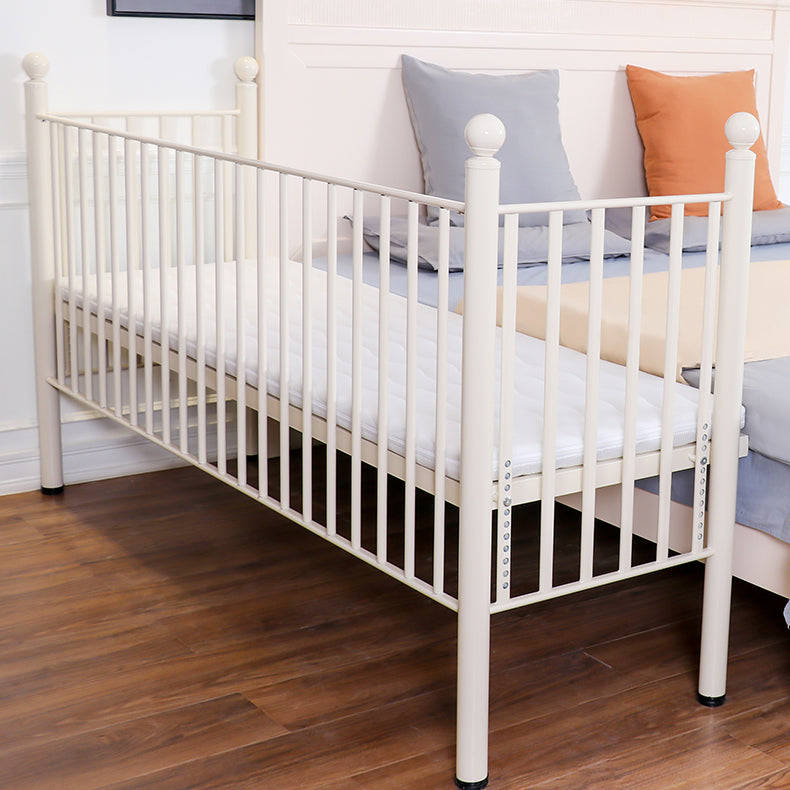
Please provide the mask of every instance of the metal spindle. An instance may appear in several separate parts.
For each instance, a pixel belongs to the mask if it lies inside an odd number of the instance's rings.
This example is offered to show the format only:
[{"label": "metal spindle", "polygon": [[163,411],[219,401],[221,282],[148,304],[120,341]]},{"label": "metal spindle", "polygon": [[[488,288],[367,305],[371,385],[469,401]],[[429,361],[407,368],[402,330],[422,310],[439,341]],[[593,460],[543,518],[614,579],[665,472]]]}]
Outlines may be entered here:
[{"label": "metal spindle", "polygon": [[667,560],[669,549],[669,543],[672,471],[672,452],[674,445],[674,425],[675,383],[677,366],[680,313],[684,204],[673,204],[671,209],[670,230],[670,251],[667,293],[667,302],[664,370],[659,468],[659,488],[656,557],[658,561]]},{"label": "metal spindle", "polygon": [[407,274],[406,333],[406,424],[404,522],[404,573],[407,578],[413,578],[415,571],[415,519],[416,495],[415,478],[416,468],[417,349],[418,261],[418,218],[419,204],[410,200],[408,207]]},{"label": "metal spindle", "polygon": [[712,383],[712,373],[714,346],[713,340],[716,315],[716,301],[718,285],[718,253],[721,207],[721,202],[714,202],[709,205],[705,279],[703,306],[702,339],[700,359],[700,372],[696,445],[697,449],[693,493],[692,551],[699,551],[703,549],[705,540],[704,534],[708,465],[710,455]]},{"label": "metal spindle", "polygon": [[246,284],[245,269],[245,210],[245,174],[242,165],[234,164],[235,202],[234,248],[236,271],[236,379],[236,399],[237,479],[240,486],[247,486],[247,408],[246,395],[247,373],[247,351],[245,319]]},{"label": "metal spindle", "polygon": [[204,290],[205,240],[205,211],[203,191],[202,157],[195,156],[193,160],[194,176],[194,230],[195,276],[196,324],[196,378],[198,453],[199,464],[205,465],[207,461],[206,364],[206,342]]},{"label": "metal spindle", "polygon": [[377,470],[377,559],[382,564],[387,561],[388,485],[388,442],[389,360],[390,296],[391,198],[383,195],[380,200],[379,243],[378,375]]},{"label": "metal spindle", "polygon": [[71,389],[75,392],[79,392],[79,370],[77,324],[77,302],[75,294],[76,266],[76,248],[74,224],[74,191],[72,169],[73,158],[71,137],[73,130],[67,126],[64,131],[65,218],[66,242],[68,274],[68,289],[69,293],[68,304],[69,326],[70,378]]},{"label": "metal spindle", "polygon": [[513,564],[512,553],[512,504],[510,474],[512,469],[514,416],[513,409],[515,350],[518,230],[519,214],[507,214],[504,219],[504,231],[501,311],[500,356],[499,449],[497,527],[497,561],[496,602],[507,601],[511,595],[511,580]]},{"label": "metal spindle", "polygon": [[290,397],[289,352],[289,312],[288,299],[289,295],[288,278],[289,259],[288,250],[289,217],[287,188],[289,178],[284,174],[279,175],[279,275],[280,291],[279,295],[280,373],[279,405],[280,433],[279,439],[280,451],[280,502],[282,510],[288,510],[290,505],[289,401]]},{"label": "metal spindle", "polygon": [[62,172],[64,159],[62,141],[62,127],[54,124],[50,124],[50,144],[53,154],[51,162],[51,173],[53,196],[52,204],[53,222],[54,281],[56,290],[55,306],[56,360],[57,380],[62,387],[65,383],[65,360],[63,314],[63,304],[61,286],[64,269],[63,219],[62,202],[63,178]]},{"label": "metal spindle", "polygon": [[122,233],[119,214],[120,194],[118,183],[118,138],[108,135],[109,198],[110,206],[110,272],[112,325],[113,373],[113,403],[115,416],[121,417],[123,410],[122,355],[120,305],[119,289],[121,284],[120,261],[120,248]]},{"label": "metal spindle", "polygon": [[337,369],[336,363],[337,339],[337,323],[336,296],[338,243],[337,224],[337,187],[333,184],[327,184],[326,200],[327,216],[327,269],[326,292],[326,314],[327,411],[326,475],[326,520],[327,534],[331,536],[336,534],[337,524],[337,496],[336,492],[337,474],[337,417],[336,413]]},{"label": "metal spindle", "polygon": [[[185,286],[186,264],[186,213],[184,209],[186,197],[184,166],[185,155],[179,151],[175,151],[176,192],[176,256],[177,308],[178,356],[178,407],[179,429],[179,448],[182,453],[188,453],[188,391],[187,374],[186,321]],[[197,195],[193,194],[193,200]]]},{"label": "metal spindle", "polygon": [[588,334],[586,362],[585,413],[583,456],[580,579],[585,582],[593,577],[594,521],[596,486],[597,438],[598,419],[603,276],[603,249],[604,209],[597,208],[592,210],[592,223],[590,265],[590,288]]},{"label": "metal spindle", "polygon": [[216,360],[215,367],[216,373],[217,467],[220,475],[225,475],[227,471],[226,410],[226,352],[225,325],[226,321],[225,288],[225,222],[226,216],[225,163],[220,160],[214,160],[215,238],[215,276]]},{"label": "metal spindle", "polygon": [[362,300],[363,278],[362,260],[363,248],[363,192],[355,189],[353,193],[353,241],[352,264],[353,268],[352,291],[352,391],[351,424],[351,543],[353,548],[358,549],[361,545],[361,425],[362,403]]},{"label": "metal spindle", "polygon": [[162,440],[169,445],[171,439],[170,361],[169,308],[169,278],[172,265],[171,238],[170,171],[170,156],[167,148],[161,147],[158,150],[159,249],[159,286],[160,326],[159,339],[161,354],[160,379],[162,412]]},{"label": "metal spindle", "polygon": [[436,382],[435,461],[434,490],[434,535],[433,558],[433,590],[438,596],[444,592],[446,464],[447,426],[447,365],[448,343],[449,281],[449,254],[450,212],[446,209],[439,209],[439,235],[437,285],[437,337]]},{"label": "metal spindle", "polygon": [[95,132],[93,136],[93,163],[94,211],[95,221],[94,230],[97,306],[97,334],[99,405],[103,408],[107,408],[107,363],[106,318],[105,312],[106,302],[105,288],[106,254],[105,203],[103,185],[103,172],[101,164],[103,156],[102,136]]},{"label": "metal spindle", "polygon": [[141,171],[140,175],[141,199],[142,277],[143,321],[143,352],[145,408],[145,429],[148,434],[153,434],[153,354],[151,294],[151,220],[152,196],[150,180],[151,159],[150,154],[150,146],[142,143],[140,149]]},{"label": "metal spindle", "polygon": [[313,382],[312,377],[313,359],[312,336],[312,245],[313,241],[312,216],[312,180],[304,179],[302,183],[302,246],[303,254],[302,277],[302,514],[306,522],[312,521],[312,506],[313,492],[312,469],[312,398]]},{"label": "metal spindle", "polygon": [[628,345],[626,355],[623,455],[621,498],[619,569],[624,571],[632,567],[632,544],[634,513],[634,495],[639,387],[639,369],[643,282],[645,206],[636,206],[632,210],[631,251],[629,289]]},{"label": "metal spindle", "polygon": [[544,376],[544,396],[542,446],[541,509],[539,576],[539,590],[544,593],[553,587],[553,570],[556,474],[556,450],[558,418],[559,371],[560,313],[561,299],[563,212],[554,210],[549,216],[549,244],[548,249]]},{"label": "metal spindle", "polygon": [[258,472],[258,495],[262,500],[268,496],[268,409],[267,405],[268,385],[268,367],[267,356],[268,334],[268,313],[266,309],[266,299],[267,287],[265,272],[268,239],[267,234],[265,171],[259,168],[256,180],[257,214],[257,257],[256,276],[257,298],[257,384]]},{"label": "metal spindle", "polygon": [[[89,208],[88,204],[89,194],[89,183],[87,163],[87,152],[84,140],[86,136],[85,130],[78,130],[77,134],[78,156],[78,189],[79,193],[81,272],[83,292],[86,296],[89,291],[87,285],[90,279],[90,245]],[[89,400],[93,400],[92,361],[92,334],[90,328],[90,304],[84,295],[82,309],[82,324],[84,387],[85,395]]]},{"label": "metal spindle", "polygon": [[136,367],[137,362],[136,291],[135,274],[139,266],[139,211],[137,189],[137,171],[135,155],[136,146],[134,140],[126,139],[124,145],[124,150],[126,217],[126,264],[127,268],[128,342],[129,378],[128,386],[129,394],[129,421],[135,427],[138,423],[138,401]]}]

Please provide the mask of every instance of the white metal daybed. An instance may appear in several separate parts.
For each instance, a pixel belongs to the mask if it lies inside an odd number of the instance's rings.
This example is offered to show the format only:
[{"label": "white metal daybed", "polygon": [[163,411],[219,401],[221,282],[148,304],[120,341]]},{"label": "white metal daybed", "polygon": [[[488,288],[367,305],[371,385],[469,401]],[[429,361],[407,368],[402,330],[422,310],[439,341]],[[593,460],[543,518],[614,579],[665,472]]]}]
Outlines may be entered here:
[{"label": "white metal daybed", "polygon": [[[679,216],[686,201],[709,201],[713,229],[724,204],[720,289],[716,297],[717,250],[710,248],[705,307],[705,351],[699,391],[674,382],[674,352],[668,351],[664,378],[641,373],[634,357],[625,368],[599,360],[595,325],[601,302],[592,301],[588,355],[560,348],[557,331],[563,212],[590,210],[592,292],[602,283],[605,207],[625,204],[641,217],[654,198],[499,206],[499,168],[493,156],[502,144],[502,127],[493,117],[478,116],[468,126],[467,199],[458,202],[256,161],[255,62],[239,61],[239,107],[228,114],[51,114],[47,106],[44,58],[29,55],[27,93],[38,388],[43,489],[56,492],[62,485],[58,403],[61,392],[91,407],[459,613],[457,784],[471,789],[487,784],[488,619],[495,612],[690,561],[707,559],[699,696],[707,704],[720,704],[725,690],[735,478],[742,451],[740,390],[746,261],[748,257],[755,127],[748,117],[729,126],[728,182],[725,193],[671,198]],[[504,223],[503,281],[516,284],[519,218],[541,210],[550,211],[549,312],[546,343],[515,332],[515,301],[506,297],[500,326],[496,327],[495,298],[500,217]],[[630,498],[637,479],[657,475],[662,479],[655,560],[635,565],[631,553],[635,511],[626,504],[615,570],[595,571],[595,491],[617,483]],[[451,210],[465,216],[464,317],[417,302],[419,216],[428,206],[438,211],[439,284],[447,288]],[[553,516],[556,497],[581,494],[579,573],[575,581],[558,583],[553,576]],[[708,516],[688,523],[688,550],[671,551],[668,482],[673,471],[691,468]],[[534,575],[512,551],[517,504],[541,501],[540,556]],[[406,299],[388,293],[390,218],[405,215],[409,234]],[[417,552],[414,507],[418,488],[435,496],[433,537],[427,573]],[[381,218],[380,288],[362,284],[364,216]],[[398,478],[405,484],[402,551],[391,553],[387,505],[387,479]],[[336,515],[337,450],[351,457],[350,523],[347,528]],[[377,468],[377,520],[372,537],[362,519],[362,463]],[[445,502],[459,507],[457,587],[446,561],[455,535],[446,527]],[[259,452],[258,474],[248,473],[245,455],[275,438],[279,463]],[[715,399],[709,395],[714,317],[717,309],[719,350]],[[218,120],[217,139],[236,154],[200,144],[210,115]],[[631,243],[634,288],[640,288],[642,244],[638,234]],[[354,229],[344,248],[336,220],[350,214]],[[351,255],[352,279],[336,276],[337,259]],[[301,497],[291,501],[291,478],[298,473]],[[313,461],[326,459],[326,472],[317,480]],[[278,464],[278,484],[270,489],[271,463]],[[707,496],[709,459],[713,468],[713,497]]]}]

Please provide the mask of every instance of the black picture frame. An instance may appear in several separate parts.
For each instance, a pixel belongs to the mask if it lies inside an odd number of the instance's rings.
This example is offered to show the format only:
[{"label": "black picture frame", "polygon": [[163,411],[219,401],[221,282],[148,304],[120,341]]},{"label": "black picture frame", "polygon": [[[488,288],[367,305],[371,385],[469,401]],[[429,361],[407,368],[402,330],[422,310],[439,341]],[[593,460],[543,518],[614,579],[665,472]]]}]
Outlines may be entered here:
[{"label": "black picture frame", "polygon": [[254,19],[255,0],[107,0],[107,15],[112,16],[135,16],[177,18],[238,19]]}]

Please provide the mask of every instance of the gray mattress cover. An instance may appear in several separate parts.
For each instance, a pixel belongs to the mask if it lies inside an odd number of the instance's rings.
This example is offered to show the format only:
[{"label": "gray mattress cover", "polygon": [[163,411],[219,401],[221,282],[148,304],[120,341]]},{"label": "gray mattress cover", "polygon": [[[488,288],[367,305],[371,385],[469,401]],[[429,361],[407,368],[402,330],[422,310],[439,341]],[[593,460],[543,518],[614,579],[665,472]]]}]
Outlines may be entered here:
[{"label": "gray mattress cover", "polygon": [[[738,485],[736,501],[736,522],[766,532],[786,542],[790,542],[790,466],[772,459],[752,450],[739,462]],[[693,470],[673,473],[671,495],[673,500],[689,506],[693,500]],[[658,478],[653,478],[639,482],[640,488],[657,493]]]}]

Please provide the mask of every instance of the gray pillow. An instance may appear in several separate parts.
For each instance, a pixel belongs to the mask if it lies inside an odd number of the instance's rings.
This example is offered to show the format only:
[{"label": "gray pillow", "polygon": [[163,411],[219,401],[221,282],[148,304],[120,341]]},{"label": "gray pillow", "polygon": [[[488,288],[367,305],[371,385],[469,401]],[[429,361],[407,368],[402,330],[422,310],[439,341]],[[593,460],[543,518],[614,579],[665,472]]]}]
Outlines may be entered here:
[{"label": "gray pillow", "polygon": [[[571,174],[561,138],[558,111],[558,71],[542,71],[526,74],[504,75],[476,74],[449,70],[402,54],[402,78],[411,119],[421,157],[426,191],[430,195],[464,201],[464,162],[472,155],[464,139],[464,128],[472,117],[480,113],[493,113],[505,124],[506,139],[497,156],[502,165],[500,195],[502,204],[579,200],[579,194]],[[548,225],[546,212],[537,214],[521,214],[520,225]],[[586,217],[582,211],[566,211],[564,223],[580,222]],[[453,212],[452,225],[463,225],[463,216]],[[429,209],[429,221],[436,221],[438,211]]]},{"label": "gray pillow", "polygon": [[[520,265],[546,264],[548,256],[548,226],[525,226],[519,228],[517,261]],[[585,218],[584,222],[563,225],[563,262],[571,262],[589,259],[591,226]],[[439,267],[438,245],[440,227],[421,223],[418,226],[418,267],[437,271]],[[390,259],[403,264],[407,263],[408,237],[408,219],[401,217],[392,217],[390,224]],[[462,271],[464,267],[464,228],[451,226],[449,230],[449,261],[450,271]],[[604,236],[604,257],[612,257],[630,254],[630,242],[606,230]],[[363,222],[363,234],[366,241],[374,250],[378,251],[380,242],[379,218],[371,217]],[[498,265],[502,266],[503,232],[501,228],[498,258]]]},{"label": "gray pillow", "polygon": [[[752,245],[767,245],[790,241],[790,207],[786,206],[780,209],[755,211],[752,216]],[[689,252],[705,250],[707,246],[707,217],[685,216],[683,228],[683,251]],[[645,222],[645,246],[668,254],[670,246],[670,218]],[[632,212],[630,208],[618,208],[606,210],[606,227],[618,235],[630,239],[631,235]]]}]

